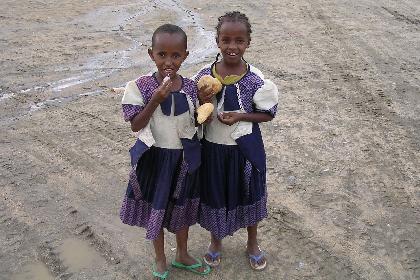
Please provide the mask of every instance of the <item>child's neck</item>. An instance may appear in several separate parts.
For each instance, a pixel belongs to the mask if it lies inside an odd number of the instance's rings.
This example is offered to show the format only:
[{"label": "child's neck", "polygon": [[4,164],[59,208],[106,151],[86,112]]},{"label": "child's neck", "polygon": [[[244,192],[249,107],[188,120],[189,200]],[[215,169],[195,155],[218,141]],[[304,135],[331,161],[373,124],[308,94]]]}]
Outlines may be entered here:
[{"label": "child's neck", "polygon": [[239,75],[237,76],[244,74],[247,70],[247,66],[246,64],[242,59],[240,63],[234,64],[228,64],[224,62],[224,60],[219,61],[221,62],[216,63],[216,71],[223,79],[227,76],[234,75]]}]

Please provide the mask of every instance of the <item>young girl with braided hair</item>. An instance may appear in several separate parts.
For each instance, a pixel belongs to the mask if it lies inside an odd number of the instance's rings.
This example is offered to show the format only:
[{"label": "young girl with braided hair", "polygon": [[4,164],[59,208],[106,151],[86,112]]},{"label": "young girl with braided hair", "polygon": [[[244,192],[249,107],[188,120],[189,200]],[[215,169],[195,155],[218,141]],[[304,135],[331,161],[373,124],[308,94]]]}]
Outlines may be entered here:
[{"label": "young girl with braided hair", "polygon": [[245,14],[235,11],[226,14],[218,18],[216,41],[220,51],[215,62],[202,68],[194,78],[197,83],[202,76],[210,75],[220,80],[223,85],[222,90],[215,93],[208,87],[201,88],[199,92],[200,104],[212,102],[215,108],[213,112],[212,120],[204,124],[204,138],[202,142],[202,162],[200,172],[200,205],[199,224],[211,233],[211,241],[207,252],[204,257],[204,262],[213,267],[219,265],[221,260],[222,239],[228,235],[233,235],[239,228],[247,228],[248,238],[246,250],[248,255],[251,268],[261,270],[266,267],[267,261],[257,242],[257,229],[258,223],[267,216],[266,158],[259,123],[270,121],[276,116],[278,97],[278,90],[275,84],[264,77],[261,71],[245,61],[243,56],[251,41],[251,26]]}]

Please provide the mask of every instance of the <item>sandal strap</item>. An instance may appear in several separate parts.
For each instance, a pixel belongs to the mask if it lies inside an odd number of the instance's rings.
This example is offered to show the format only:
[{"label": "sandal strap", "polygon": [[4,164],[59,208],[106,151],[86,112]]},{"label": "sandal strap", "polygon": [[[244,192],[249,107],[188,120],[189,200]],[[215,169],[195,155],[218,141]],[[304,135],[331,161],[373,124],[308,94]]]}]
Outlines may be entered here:
[{"label": "sandal strap", "polygon": [[214,252],[208,251],[207,254],[208,255],[211,257],[212,261],[216,261],[216,259],[222,254],[219,252]]},{"label": "sandal strap", "polygon": [[169,271],[168,270],[161,273],[157,272],[156,270],[156,266],[154,263],[153,268],[152,275],[155,277],[157,277],[163,280],[164,280],[168,277],[169,273]]},{"label": "sandal strap", "polygon": [[262,252],[258,255],[255,255],[249,254],[249,258],[253,258],[251,259],[256,262],[256,263],[260,261],[265,255],[265,253],[261,251]]},{"label": "sandal strap", "polygon": [[164,273],[161,273],[154,271],[153,270],[152,275],[161,279],[164,280],[168,277],[169,271],[165,271]]},{"label": "sandal strap", "polygon": [[[196,261],[196,263],[191,265],[186,265],[176,261],[172,261],[172,266],[176,267],[177,268],[186,270],[200,275],[207,275],[211,270],[211,269],[207,264],[203,265],[203,263],[200,259],[196,258],[194,258]],[[204,271],[200,271],[197,269],[204,267],[205,269]]]},{"label": "sandal strap", "polygon": [[193,259],[197,262],[191,265],[186,265],[182,263],[176,261],[172,261],[172,265],[176,267],[185,269],[190,270],[191,270],[202,267],[203,265],[202,261],[200,259],[196,258]]}]

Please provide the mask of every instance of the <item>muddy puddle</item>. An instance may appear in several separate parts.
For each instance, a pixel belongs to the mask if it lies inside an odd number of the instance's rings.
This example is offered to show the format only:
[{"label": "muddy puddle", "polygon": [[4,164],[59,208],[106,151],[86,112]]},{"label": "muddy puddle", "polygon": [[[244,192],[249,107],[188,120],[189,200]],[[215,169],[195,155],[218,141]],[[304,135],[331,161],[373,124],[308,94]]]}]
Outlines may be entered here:
[{"label": "muddy puddle", "polygon": [[12,277],[11,280],[54,280],[54,278],[50,273],[46,266],[46,265],[41,262],[37,262],[35,263],[29,264],[23,267],[22,271]]},{"label": "muddy puddle", "polygon": [[107,266],[105,261],[87,242],[77,239],[71,238],[63,241],[62,245],[58,247],[57,253],[59,253],[61,259],[64,265],[68,270],[68,272],[77,273],[89,268],[94,267],[98,267]]}]

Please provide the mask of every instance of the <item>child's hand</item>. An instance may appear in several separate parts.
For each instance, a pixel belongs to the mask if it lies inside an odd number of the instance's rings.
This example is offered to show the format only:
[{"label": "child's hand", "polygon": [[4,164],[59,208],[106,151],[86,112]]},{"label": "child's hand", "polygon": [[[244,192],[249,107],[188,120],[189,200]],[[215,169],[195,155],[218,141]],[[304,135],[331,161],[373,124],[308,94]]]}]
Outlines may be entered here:
[{"label": "child's hand", "polygon": [[211,103],[211,99],[214,94],[212,87],[208,85],[203,85],[199,90],[198,99],[199,97],[200,104]]},{"label": "child's hand", "polygon": [[226,113],[222,113],[218,114],[218,119],[223,123],[230,126],[242,120],[241,118],[243,114],[242,113],[232,112],[224,112]]},{"label": "child's hand", "polygon": [[212,96],[221,91],[223,87],[222,83],[216,78],[215,78],[210,75],[205,75],[201,77],[197,83],[197,87],[199,90],[199,98],[200,104],[211,103],[211,100]]},{"label": "child's hand", "polygon": [[203,123],[203,124],[207,124],[211,123],[213,119],[213,115],[212,114],[209,116],[208,117]]},{"label": "child's hand", "polygon": [[155,91],[152,96],[151,101],[151,102],[155,102],[159,104],[163,102],[169,95],[171,91],[170,90],[172,82],[170,78],[166,76],[162,83]]}]

